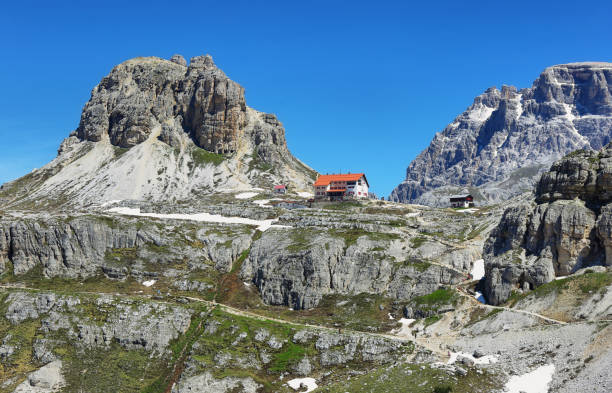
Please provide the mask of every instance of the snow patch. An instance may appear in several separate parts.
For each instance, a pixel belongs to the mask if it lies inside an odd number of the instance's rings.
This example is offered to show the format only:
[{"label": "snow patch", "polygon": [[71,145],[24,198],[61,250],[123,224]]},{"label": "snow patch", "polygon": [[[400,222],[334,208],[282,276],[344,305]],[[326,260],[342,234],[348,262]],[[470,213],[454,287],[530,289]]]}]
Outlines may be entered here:
[{"label": "snow patch", "polygon": [[311,392],[317,388],[317,381],[313,378],[297,378],[295,379],[290,380],[292,381],[287,381],[287,384],[294,390],[299,390],[302,385],[302,383],[308,389],[301,393],[306,393]]},{"label": "snow patch", "polygon": [[312,193],[308,192],[298,192],[297,195],[304,198],[312,198],[314,195]]},{"label": "snow patch", "polygon": [[147,286],[145,287],[149,287],[155,284],[156,280],[150,280],[142,282],[142,285]]},{"label": "snow patch", "polygon": [[301,378],[293,379],[287,382],[287,383],[291,388],[295,390],[299,390],[302,385],[306,386],[307,390],[302,393],[307,393],[312,391],[316,389],[318,386],[315,379],[313,378],[308,377],[306,378]]},{"label": "snow patch", "polygon": [[390,320],[394,320],[394,317],[390,314],[392,313],[388,313],[388,316]]},{"label": "snow patch", "polygon": [[479,259],[474,262],[471,272],[472,279],[475,281],[480,281],[485,274],[484,264],[484,260],[483,259]]},{"label": "snow patch", "polygon": [[469,208],[465,209],[459,210],[459,212],[471,214],[479,211],[477,210],[479,209],[472,208]]},{"label": "snow patch", "polygon": [[259,194],[260,193],[254,192],[246,192],[235,195],[236,200],[237,199],[248,199],[253,197]]},{"label": "snow patch", "polygon": [[548,364],[540,367],[529,373],[518,376],[513,376],[505,385],[505,392],[510,393],[518,393],[522,392],[527,393],[547,393],[549,384],[555,371],[555,364]]},{"label": "snow patch", "polygon": [[271,201],[268,199],[262,199],[264,200],[259,200],[251,201],[255,204],[261,207],[263,207],[263,205],[265,205]]},{"label": "snow patch", "polygon": [[472,109],[468,114],[469,119],[475,121],[484,121],[489,118],[495,109],[496,108],[490,108],[484,105],[481,104],[477,106],[478,107]]},{"label": "snow patch", "polygon": [[399,321],[402,325],[399,329],[393,330],[390,332],[395,335],[408,337],[411,335],[411,330],[410,325],[417,319],[412,319],[402,318]]},{"label": "snow patch", "polygon": [[228,217],[220,215],[206,213],[186,214],[179,214],[141,213],[139,208],[116,207],[108,210],[106,212],[124,215],[148,217],[154,218],[165,219],[190,220],[194,221],[233,224],[256,225],[258,230],[262,231],[262,232],[272,227],[277,228],[289,228],[288,226],[278,225],[272,225],[279,219],[257,220],[239,217]]}]

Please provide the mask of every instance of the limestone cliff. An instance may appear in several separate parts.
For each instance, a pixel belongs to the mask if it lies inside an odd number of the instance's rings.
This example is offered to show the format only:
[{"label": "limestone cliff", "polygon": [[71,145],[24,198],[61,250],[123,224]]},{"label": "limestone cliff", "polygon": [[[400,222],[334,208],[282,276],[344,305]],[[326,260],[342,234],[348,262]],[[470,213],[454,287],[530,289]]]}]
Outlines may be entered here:
[{"label": "limestone cliff", "polygon": [[558,161],[541,178],[536,187],[536,200],[506,210],[497,228],[493,230],[484,248],[486,268],[485,293],[489,302],[496,304],[505,301],[513,290],[534,288],[552,280],[556,277],[570,274],[581,268],[596,265],[612,266],[612,143],[599,151],[579,150]]}]

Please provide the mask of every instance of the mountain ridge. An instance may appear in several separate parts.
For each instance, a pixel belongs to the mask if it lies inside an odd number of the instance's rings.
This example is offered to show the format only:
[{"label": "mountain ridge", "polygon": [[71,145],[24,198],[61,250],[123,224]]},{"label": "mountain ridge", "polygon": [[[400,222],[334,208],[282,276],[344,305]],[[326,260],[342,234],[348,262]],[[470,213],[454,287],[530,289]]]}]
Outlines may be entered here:
[{"label": "mountain ridge", "polygon": [[482,202],[498,202],[532,189],[539,175],[553,162],[571,151],[584,148],[599,149],[609,141],[612,133],[612,63],[590,62],[556,65],[546,68],[529,88],[519,89],[513,86],[491,87],[475,98],[473,103],[449,125],[435,135],[430,145],[411,162],[406,171],[406,179],[394,189],[390,196],[393,201],[418,203],[443,207],[449,194],[465,191],[473,193]]}]

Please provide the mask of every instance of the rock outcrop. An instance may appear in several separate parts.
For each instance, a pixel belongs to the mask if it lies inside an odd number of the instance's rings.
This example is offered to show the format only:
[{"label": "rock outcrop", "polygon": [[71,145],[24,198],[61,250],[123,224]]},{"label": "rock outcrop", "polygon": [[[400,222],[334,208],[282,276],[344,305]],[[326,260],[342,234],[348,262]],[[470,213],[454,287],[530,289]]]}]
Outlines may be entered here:
[{"label": "rock outcrop", "polygon": [[243,88],[235,82],[230,80],[214,63],[210,56],[199,56],[192,58],[188,68],[177,56],[169,61],[152,58],[138,58],[127,61],[115,67],[92,92],[89,102],[85,105],[76,134],[79,139],[97,142],[108,135],[112,145],[128,148],[143,142],[159,127],[163,129],[162,140],[174,146],[181,133],[187,132],[197,145],[213,153],[233,153],[236,149],[240,135],[246,126],[247,111]]},{"label": "rock outcrop", "polygon": [[[191,226],[177,226],[170,235],[154,223],[127,219],[117,220],[107,217],[82,216],[73,218],[0,220],[0,272],[4,272],[10,262],[13,275],[19,276],[38,268],[43,277],[85,278],[97,275],[103,275],[115,279],[123,279],[131,276],[136,279],[156,277],[172,267],[170,261],[188,261],[193,269],[208,268],[207,262],[219,272],[228,272],[241,253],[249,248],[253,229],[245,227],[236,229],[212,226],[201,228],[194,233]],[[176,285],[187,287],[200,287],[202,283],[177,280]]]},{"label": "rock outcrop", "polygon": [[599,149],[612,139],[612,63],[576,63],[548,67],[530,88],[518,90],[510,86],[502,86],[501,90],[490,88],[475,99],[473,104],[441,132],[437,133],[430,145],[408,167],[405,180],[392,192],[391,199],[395,201],[420,203],[435,206],[445,206],[448,202],[448,196],[463,191],[471,192],[481,203],[505,200],[532,188],[541,174],[556,160],[575,149]]},{"label": "rock outcrop", "polygon": [[521,205],[506,210],[499,224],[485,244],[484,253],[486,264],[485,295],[490,304],[499,304],[507,299],[512,290],[532,289],[557,277],[568,275],[583,267],[597,265],[612,266],[612,181],[612,143],[599,151],[576,151],[557,162],[541,178],[537,185],[535,203]]},{"label": "rock outcrop", "polygon": [[258,112],[246,105],[243,87],[228,78],[214,63],[210,55],[193,57],[188,66],[182,56],[176,55],[169,60],[152,57],[131,59],[116,66],[93,90],[83,110],[78,128],[61,145],[56,159],[25,177],[5,185],[0,191],[0,200],[6,204],[37,205],[49,200],[46,204],[83,206],[117,200],[175,201],[192,199],[199,194],[209,194],[218,190],[247,189],[253,187],[270,187],[274,184],[289,184],[294,191],[308,191],[317,173],[291,155],[287,147],[284,128],[275,115]]},{"label": "rock outcrop", "polygon": [[455,284],[463,280],[465,274],[448,266],[425,263],[402,263],[397,261],[408,259],[406,243],[389,236],[379,235],[376,241],[371,240],[366,232],[353,241],[347,238],[347,232],[340,230],[335,234],[309,229],[266,231],[261,238],[253,243],[250,254],[242,266],[241,277],[245,280],[252,280],[258,288],[264,302],[275,305],[287,305],[295,309],[309,309],[317,306],[323,296],[334,294],[355,295],[361,293],[385,294],[389,297],[401,300],[430,293],[445,285]]}]

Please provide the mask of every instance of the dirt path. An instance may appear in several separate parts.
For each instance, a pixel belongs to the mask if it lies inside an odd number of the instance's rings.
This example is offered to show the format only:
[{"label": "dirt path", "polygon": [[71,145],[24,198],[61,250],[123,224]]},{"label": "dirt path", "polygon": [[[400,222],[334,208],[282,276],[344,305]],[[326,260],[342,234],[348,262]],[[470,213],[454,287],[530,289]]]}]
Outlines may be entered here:
[{"label": "dirt path", "polygon": [[[440,348],[441,344],[448,344],[451,340],[456,338],[455,334],[436,337],[413,337],[410,335],[399,335],[391,333],[376,333],[359,331],[348,329],[343,329],[343,333],[348,333],[356,335],[362,335],[381,338],[403,342],[412,342],[416,346],[434,353],[443,358],[448,357],[448,352]],[[332,333],[337,333],[338,329],[325,326],[297,322],[266,316],[243,310],[227,305],[195,297],[185,296],[181,297],[194,302],[205,304],[211,307],[217,307],[227,313],[233,315],[300,327],[304,327]],[[519,310],[506,307],[494,306],[481,303],[473,297],[461,291],[455,287],[456,291],[462,296],[468,298],[475,306],[490,309],[499,309],[533,316],[551,323],[562,325],[566,325],[569,323],[554,319],[535,313],[523,310]],[[152,299],[151,295],[133,294],[86,292],[78,292],[72,292],[77,295],[102,295],[104,294],[121,297],[135,297],[151,299],[159,303],[171,305],[176,305],[176,303],[156,299]],[[54,291],[27,287],[22,285],[0,285],[1,289],[21,289],[39,292],[45,291],[52,292]],[[579,324],[592,322],[593,321],[582,321],[572,322],[569,324]],[[612,322],[611,320],[596,320],[600,322]]]},{"label": "dirt path", "polygon": [[462,296],[468,298],[472,303],[476,303],[479,307],[483,307],[489,309],[496,310],[496,309],[509,311],[512,312],[524,314],[536,317],[545,321],[557,324],[565,325],[568,323],[566,322],[547,317],[540,314],[519,309],[509,308],[510,307],[495,306],[482,303],[472,296],[460,290],[456,286],[456,292]]},{"label": "dirt path", "polygon": [[[304,327],[334,333],[338,333],[338,329],[325,326],[290,321],[272,317],[265,316],[239,309],[223,304],[195,297],[183,296],[179,297],[195,302],[205,304],[211,307],[216,307],[229,314],[265,321],[273,322],[300,327]],[[381,338],[403,342],[410,342],[444,356],[445,353],[436,348],[430,348],[417,340],[415,340],[411,337],[398,336],[390,333],[376,333],[352,330],[350,329],[342,329],[342,333],[348,333],[356,335],[362,335]],[[147,298],[159,303],[176,306],[177,303],[154,299],[149,295],[121,293],[78,292],[74,290],[73,294],[78,295],[109,295],[126,298],[128,297]],[[0,289],[20,289],[38,292],[53,292],[53,290],[40,289],[17,285],[0,285]]]}]

